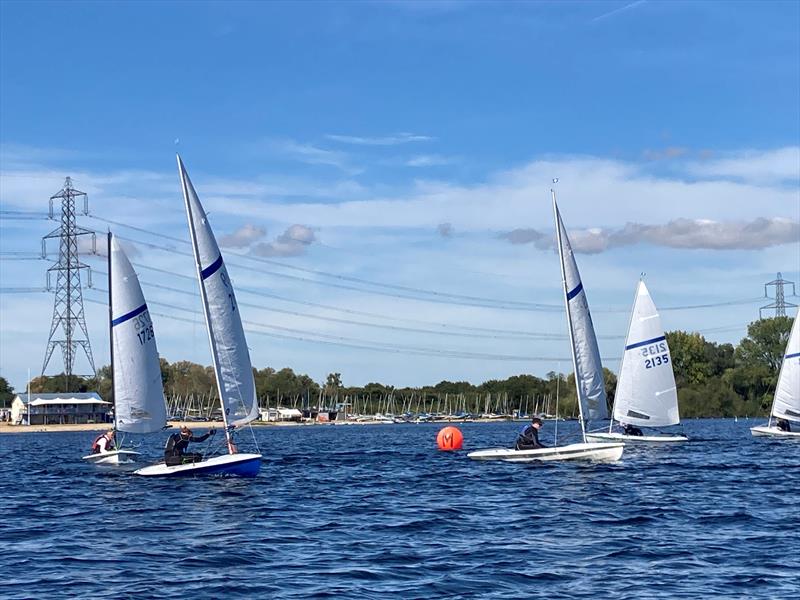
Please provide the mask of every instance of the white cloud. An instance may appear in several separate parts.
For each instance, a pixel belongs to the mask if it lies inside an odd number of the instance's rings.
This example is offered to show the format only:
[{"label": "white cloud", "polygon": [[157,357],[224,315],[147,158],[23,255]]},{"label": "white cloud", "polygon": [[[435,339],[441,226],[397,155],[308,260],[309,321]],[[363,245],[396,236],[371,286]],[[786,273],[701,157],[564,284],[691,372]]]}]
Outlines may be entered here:
[{"label": "white cloud", "polygon": [[410,133],[399,133],[394,135],[375,137],[368,137],[344,135],[329,134],[325,136],[329,140],[341,143],[359,145],[382,146],[391,146],[414,142],[422,142],[435,140],[435,138],[429,136]]},{"label": "white cloud", "polygon": [[302,143],[292,140],[272,141],[272,146],[275,151],[283,155],[287,156],[304,163],[314,165],[326,165],[335,167],[347,173],[354,174],[360,173],[362,169],[353,166],[350,162],[350,158],[348,154],[342,151],[326,149],[307,143]]},{"label": "white cloud", "polygon": [[254,255],[265,257],[288,257],[299,256],[305,253],[308,246],[312,244],[316,239],[315,233],[311,228],[298,224],[294,224],[272,242],[264,242],[254,245],[251,251]]},{"label": "white cloud", "polygon": [[220,246],[238,248],[246,247],[266,236],[266,229],[250,224],[246,224],[230,234],[223,235],[219,239]]},{"label": "white cloud", "polygon": [[800,147],[786,147],[781,149],[762,151],[753,150],[731,153],[718,159],[692,162],[687,165],[687,169],[690,174],[700,177],[711,178],[725,178],[762,184],[773,184],[792,183],[797,184],[800,180]]},{"label": "white cloud", "polygon": [[[573,251],[580,253],[593,254],[614,248],[644,243],[673,248],[727,250],[752,250],[800,242],[800,222],[781,217],[769,218],[759,218],[746,222],[719,222],[708,220],[676,219],[664,225],[648,225],[628,222],[623,228],[617,229],[592,228],[571,230],[568,234]],[[533,229],[516,229],[499,235],[513,244],[533,243],[537,248],[545,249],[555,248],[554,236],[548,231],[544,232]]]},{"label": "white cloud", "polygon": [[439,155],[419,155],[411,158],[406,161],[406,166],[415,167],[421,167],[442,166],[450,164],[456,161],[454,159]]}]

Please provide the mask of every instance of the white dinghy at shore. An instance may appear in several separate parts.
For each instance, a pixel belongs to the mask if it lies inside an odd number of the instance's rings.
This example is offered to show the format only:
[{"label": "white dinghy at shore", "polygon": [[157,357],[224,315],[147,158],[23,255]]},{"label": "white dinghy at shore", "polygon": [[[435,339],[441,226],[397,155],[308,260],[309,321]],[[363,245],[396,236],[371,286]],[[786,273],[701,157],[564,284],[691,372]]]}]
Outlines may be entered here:
[{"label": "white dinghy at shore", "polygon": [[505,449],[489,449],[468,453],[468,458],[475,460],[495,460],[509,462],[524,462],[581,460],[612,462],[620,460],[624,449],[624,442],[588,442],[585,428],[585,420],[600,420],[608,418],[608,414],[602,365],[589,307],[569,240],[556,203],[555,192],[551,189],[562,277],[564,296],[579,405],[582,443],[527,450]]},{"label": "white dinghy at shore", "polygon": [[800,310],[795,317],[784,355],[771,410],[768,424],[751,428],[751,435],[758,437],[771,437],[800,439],[800,432],[783,430],[773,423],[773,419],[780,419],[800,425]]}]

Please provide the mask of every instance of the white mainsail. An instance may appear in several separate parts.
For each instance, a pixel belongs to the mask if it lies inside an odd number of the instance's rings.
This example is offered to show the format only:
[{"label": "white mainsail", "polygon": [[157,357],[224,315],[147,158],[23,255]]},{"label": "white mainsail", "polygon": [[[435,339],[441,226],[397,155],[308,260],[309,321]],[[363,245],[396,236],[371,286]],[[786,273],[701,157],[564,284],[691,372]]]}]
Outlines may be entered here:
[{"label": "white mainsail", "polygon": [[677,393],[669,349],[657,310],[644,282],[640,281],[638,285],[623,356],[614,404],[613,418],[623,423],[642,426],[657,427],[675,425],[680,423]]},{"label": "white mainsail", "polygon": [[576,384],[582,418],[586,420],[607,419],[608,413],[602,365],[589,307],[569,240],[565,229],[553,193],[553,203],[555,215],[559,250],[565,294],[566,310],[570,328]]},{"label": "white mainsail", "polygon": [[255,385],[249,353],[232,285],[220,251],[203,209],[179,155],[178,165],[195,256],[215,371],[226,425],[240,426],[248,423],[259,416]]},{"label": "white mainsail", "polygon": [[113,350],[113,375],[116,429],[129,433],[150,433],[161,430],[166,424],[166,408],[158,353],[151,319],[137,276],[128,259],[116,240],[112,236],[110,250],[111,311],[111,326]]},{"label": "white mainsail", "polygon": [[785,352],[776,390],[771,414],[776,417],[800,423],[800,310],[793,323],[793,324]]}]

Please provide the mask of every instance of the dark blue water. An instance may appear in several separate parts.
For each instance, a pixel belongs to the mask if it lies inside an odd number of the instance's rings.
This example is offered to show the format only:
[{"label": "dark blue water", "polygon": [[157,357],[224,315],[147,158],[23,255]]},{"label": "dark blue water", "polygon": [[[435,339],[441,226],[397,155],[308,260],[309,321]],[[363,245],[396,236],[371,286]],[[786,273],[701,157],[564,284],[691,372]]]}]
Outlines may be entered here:
[{"label": "dark blue water", "polygon": [[[144,479],[117,468],[99,469],[79,460],[93,433],[0,434],[0,597],[7,598],[309,598],[800,598],[800,443],[751,438],[748,427],[757,422],[704,420],[684,424],[692,443],[659,448],[628,448],[618,464],[516,464],[472,462],[461,453],[445,453],[435,450],[436,425],[341,426],[256,429],[266,461],[257,479]],[[468,449],[507,445],[520,427],[519,423],[461,424]],[[156,457],[162,436],[146,450]],[[562,433],[577,424],[560,424]]]}]

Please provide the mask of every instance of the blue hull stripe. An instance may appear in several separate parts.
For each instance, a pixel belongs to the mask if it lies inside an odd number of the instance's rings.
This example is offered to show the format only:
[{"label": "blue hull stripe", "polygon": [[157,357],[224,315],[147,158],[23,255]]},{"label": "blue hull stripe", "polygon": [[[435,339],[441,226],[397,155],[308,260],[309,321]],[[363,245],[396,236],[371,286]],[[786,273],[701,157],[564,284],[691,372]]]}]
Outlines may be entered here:
[{"label": "blue hull stripe", "polygon": [[204,280],[214,274],[223,264],[223,260],[221,254],[212,264],[201,271],[201,278]]},{"label": "blue hull stripe", "polygon": [[787,356],[786,354],[785,359],[789,359],[797,357],[800,357],[800,353],[796,353],[788,355]]},{"label": "blue hull stripe", "polygon": [[112,320],[112,328],[127,321],[135,317],[144,312],[148,310],[146,303],[134,310],[117,318]]},{"label": "blue hull stripe", "polygon": [[567,296],[567,300],[571,300],[572,299],[580,293],[583,289],[582,282],[580,282],[572,291],[568,292]]},{"label": "blue hull stripe", "polygon": [[666,340],[665,336],[661,336],[656,338],[632,344],[625,347],[625,350],[629,350],[637,348],[651,344],[657,342]]}]

